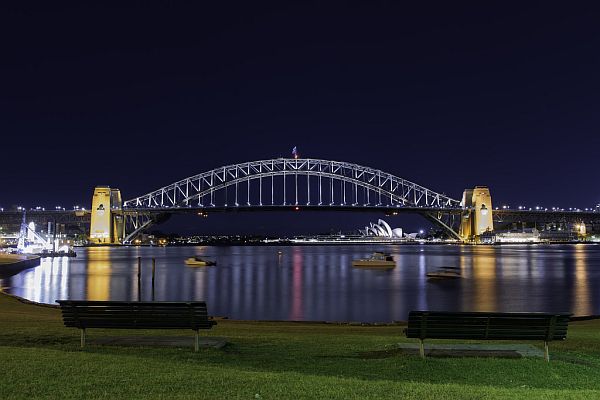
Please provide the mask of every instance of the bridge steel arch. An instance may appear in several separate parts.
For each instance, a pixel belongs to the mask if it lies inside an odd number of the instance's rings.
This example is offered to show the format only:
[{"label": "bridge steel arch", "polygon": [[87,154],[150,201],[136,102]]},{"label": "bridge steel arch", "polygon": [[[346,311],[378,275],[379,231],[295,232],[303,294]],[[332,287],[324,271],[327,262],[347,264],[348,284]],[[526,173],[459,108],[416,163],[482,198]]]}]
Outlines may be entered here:
[{"label": "bridge steel arch", "polygon": [[[269,198],[263,197],[264,183],[259,181],[291,176],[294,177],[302,175],[319,179],[320,193],[310,193],[310,183],[305,186],[308,198],[307,204],[311,204],[311,199],[319,199],[319,205],[323,204],[324,197],[329,198],[331,206],[335,201],[330,195],[325,197],[323,189],[323,179],[335,180],[344,183],[338,201],[344,205],[349,204],[351,185],[362,188],[367,196],[365,205],[382,204],[382,200],[386,199],[389,205],[420,207],[459,208],[460,202],[445,195],[435,192],[417,184],[383,171],[351,163],[316,159],[292,159],[280,158],[276,159],[247,162],[221,167],[186,178],[123,203],[123,208],[137,208],[206,207],[215,206],[214,199],[215,192],[233,186],[258,180],[258,206],[269,203],[274,204],[274,185]],[[298,192],[286,193],[286,184],[281,188],[284,192],[283,205],[298,204]],[[354,204],[359,206],[358,193],[354,191]],[[241,200],[238,195],[233,204],[239,205]],[[249,196],[245,204],[251,205]]]},{"label": "bridge steel arch", "polygon": [[438,224],[458,237],[455,231],[440,219],[432,216],[431,210],[454,210],[462,208],[459,201],[387,172],[353,163],[318,159],[301,159],[279,158],[233,164],[213,169],[178,181],[123,203],[123,210],[129,212],[172,212],[188,208],[199,209],[248,207],[257,208],[264,206],[304,206],[355,209],[380,207],[388,210],[394,208],[423,208],[426,218],[435,220]]}]

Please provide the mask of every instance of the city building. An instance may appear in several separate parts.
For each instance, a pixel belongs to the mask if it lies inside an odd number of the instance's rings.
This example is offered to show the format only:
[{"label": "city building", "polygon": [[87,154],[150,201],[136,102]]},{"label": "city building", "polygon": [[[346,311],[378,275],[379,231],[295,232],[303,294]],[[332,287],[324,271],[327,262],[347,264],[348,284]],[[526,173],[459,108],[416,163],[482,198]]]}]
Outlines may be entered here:
[{"label": "city building", "polygon": [[526,228],[519,231],[495,232],[495,242],[500,243],[535,243],[540,242],[540,232],[535,228]]}]

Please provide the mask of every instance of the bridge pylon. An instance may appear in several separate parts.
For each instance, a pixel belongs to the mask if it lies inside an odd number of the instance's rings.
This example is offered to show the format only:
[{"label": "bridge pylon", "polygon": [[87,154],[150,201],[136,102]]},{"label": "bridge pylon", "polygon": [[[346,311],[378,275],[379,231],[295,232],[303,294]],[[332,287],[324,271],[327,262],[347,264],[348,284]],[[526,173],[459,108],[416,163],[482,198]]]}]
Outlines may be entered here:
[{"label": "bridge pylon", "polygon": [[494,231],[492,211],[492,202],[489,188],[484,186],[477,186],[473,189],[464,189],[461,205],[464,210],[461,220],[459,234],[464,241],[475,242],[479,242],[482,233]]},{"label": "bridge pylon", "polygon": [[115,188],[111,188],[108,186],[97,186],[94,191],[92,202],[90,230],[90,234],[89,239],[92,244],[120,244],[124,235],[125,224],[124,217],[122,213],[122,202],[120,190]]}]

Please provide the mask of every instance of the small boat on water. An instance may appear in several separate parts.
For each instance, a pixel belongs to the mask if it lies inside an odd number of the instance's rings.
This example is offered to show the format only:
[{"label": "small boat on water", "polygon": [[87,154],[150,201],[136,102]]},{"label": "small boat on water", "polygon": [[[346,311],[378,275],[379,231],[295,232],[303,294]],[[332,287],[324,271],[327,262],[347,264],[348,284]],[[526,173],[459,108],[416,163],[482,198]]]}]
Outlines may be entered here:
[{"label": "small boat on water", "polygon": [[396,266],[396,264],[393,258],[389,253],[376,252],[371,255],[371,258],[354,260],[352,262],[352,266],[357,267],[387,268],[392,268]]},{"label": "small boat on water", "polygon": [[456,267],[443,267],[436,271],[426,273],[427,278],[432,279],[456,279],[462,277],[461,273],[456,270],[460,269]]},{"label": "small boat on water", "polygon": [[38,255],[42,258],[51,257],[75,257],[77,256],[76,252],[71,249],[67,249],[69,250],[62,250],[54,251],[44,250],[40,253],[35,254]]},{"label": "small boat on water", "polygon": [[202,258],[198,256],[194,256],[196,257],[192,257],[188,258],[184,261],[186,265],[193,266],[212,266],[216,265],[216,261],[208,260]]}]

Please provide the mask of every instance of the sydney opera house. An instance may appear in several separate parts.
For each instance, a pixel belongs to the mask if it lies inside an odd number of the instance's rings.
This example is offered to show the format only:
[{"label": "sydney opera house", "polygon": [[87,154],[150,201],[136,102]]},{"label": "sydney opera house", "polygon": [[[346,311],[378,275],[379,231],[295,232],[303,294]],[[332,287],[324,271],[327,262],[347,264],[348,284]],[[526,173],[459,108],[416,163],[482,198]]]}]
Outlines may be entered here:
[{"label": "sydney opera house", "polygon": [[371,222],[369,226],[367,226],[362,230],[360,232],[363,236],[367,236],[385,238],[403,238],[403,233],[402,228],[396,228],[392,229],[388,223],[381,219],[379,219],[376,224]]}]

